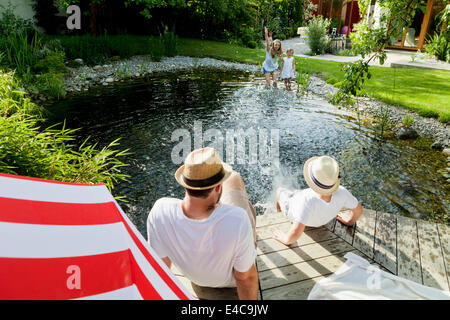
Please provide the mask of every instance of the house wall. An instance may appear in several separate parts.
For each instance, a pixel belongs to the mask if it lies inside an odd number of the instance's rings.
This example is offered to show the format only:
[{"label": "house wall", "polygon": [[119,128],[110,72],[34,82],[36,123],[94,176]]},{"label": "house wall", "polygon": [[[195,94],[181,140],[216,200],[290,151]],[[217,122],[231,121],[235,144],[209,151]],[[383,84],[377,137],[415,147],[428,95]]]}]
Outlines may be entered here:
[{"label": "house wall", "polygon": [[[14,9],[15,14],[25,19],[34,19],[34,11],[32,7],[32,5],[34,1],[32,0],[0,0],[0,5],[4,6],[6,9],[8,6],[8,2],[12,2],[11,3]],[[1,8],[0,6],[0,15],[3,10],[2,6]]]}]

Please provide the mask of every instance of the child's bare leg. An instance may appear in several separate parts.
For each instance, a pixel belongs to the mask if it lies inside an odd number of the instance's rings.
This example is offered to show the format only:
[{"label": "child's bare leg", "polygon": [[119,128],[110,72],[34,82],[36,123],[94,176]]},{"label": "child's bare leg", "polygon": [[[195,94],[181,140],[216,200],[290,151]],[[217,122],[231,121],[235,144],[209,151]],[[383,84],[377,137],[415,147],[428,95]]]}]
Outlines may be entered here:
[{"label": "child's bare leg", "polygon": [[287,79],[286,79],[288,90],[291,90],[291,79],[289,78]]},{"label": "child's bare leg", "polygon": [[279,195],[279,194],[281,187],[279,187],[276,191],[276,208],[277,212],[281,212],[281,208],[278,201]]},{"label": "child's bare leg", "polygon": [[267,73],[263,76],[265,76],[266,84],[266,88],[269,88],[270,86],[270,73]]},{"label": "child's bare leg", "polygon": [[273,78],[273,87],[277,88],[275,87],[277,87],[277,83],[278,73],[277,71],[273,71],[272,80]]}]

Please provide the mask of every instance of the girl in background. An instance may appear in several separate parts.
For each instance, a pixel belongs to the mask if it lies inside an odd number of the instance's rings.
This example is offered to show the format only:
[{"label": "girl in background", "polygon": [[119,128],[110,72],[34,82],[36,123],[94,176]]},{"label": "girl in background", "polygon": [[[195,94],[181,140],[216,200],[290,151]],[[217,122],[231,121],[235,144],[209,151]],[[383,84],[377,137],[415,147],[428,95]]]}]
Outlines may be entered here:
[{"label": "girl in background", "polygon": [[281,79],[284,80],[285,87],[287,90],[291,90],[291,80],[295,80],[295,60],[293,56],[294,55],[294,51],[291,47],[286,51],[287,57],[283,57],[281,68]]},{"label": "girl in background", "polygon": [[264,28],[265,33],[266,47],[266,57],[261,70],[265,77],[266,81],[266,88],[270,88],[270,79],[272,76],[273,83],[273,87],[277,87],[277,81],[279,69],[278,68],[278,58],[282,58],[282,53],[281,41],[277,39],[270,43],[267,27]]}]

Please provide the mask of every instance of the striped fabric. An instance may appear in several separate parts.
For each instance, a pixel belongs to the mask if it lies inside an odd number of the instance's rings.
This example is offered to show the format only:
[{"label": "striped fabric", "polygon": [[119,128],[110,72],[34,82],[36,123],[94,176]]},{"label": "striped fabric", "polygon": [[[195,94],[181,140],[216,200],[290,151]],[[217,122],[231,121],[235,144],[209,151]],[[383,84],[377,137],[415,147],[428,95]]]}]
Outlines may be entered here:
[{"label": "striped fabric", "polygon": [[194,299],[191,295],[173,275],[144,239],[116,202],[105,185],[86,185],[51,181],[5,174],[0,174],[0,299],[173,299]]}]

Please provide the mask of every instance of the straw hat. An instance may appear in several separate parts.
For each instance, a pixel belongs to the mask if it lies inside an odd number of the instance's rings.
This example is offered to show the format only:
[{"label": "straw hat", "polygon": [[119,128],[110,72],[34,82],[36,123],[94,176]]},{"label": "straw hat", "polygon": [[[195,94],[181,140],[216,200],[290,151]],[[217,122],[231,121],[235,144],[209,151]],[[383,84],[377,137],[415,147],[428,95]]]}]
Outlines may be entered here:
[{"label": "straw hat", "polygon": [[202,190],[214,187],[220,184],[230,176],[232,172],[232,167],[224,162],[217,156],[214,148],[208,147],[205,148],[197,149],[193,151],[187,156],[183,165],[176,170],[175,177],[179,184],[186,188],[196,190]]},{"label": "straw hat", "polygon": [[316,156],[307,160],[304,165],[303,170],[304,178],[309,187],[319,194],[324,195],[329,195],[335,192],[338,188],[340,184],[339,166],[335,159],[328,156]]}]

